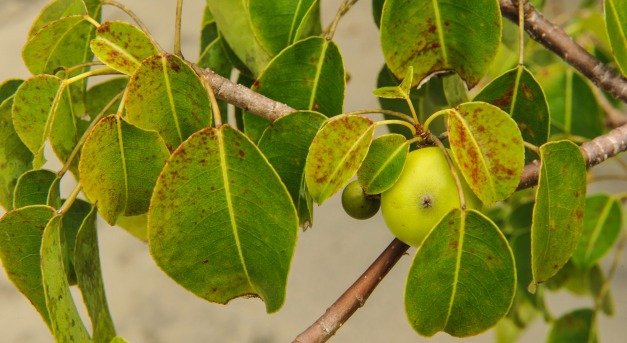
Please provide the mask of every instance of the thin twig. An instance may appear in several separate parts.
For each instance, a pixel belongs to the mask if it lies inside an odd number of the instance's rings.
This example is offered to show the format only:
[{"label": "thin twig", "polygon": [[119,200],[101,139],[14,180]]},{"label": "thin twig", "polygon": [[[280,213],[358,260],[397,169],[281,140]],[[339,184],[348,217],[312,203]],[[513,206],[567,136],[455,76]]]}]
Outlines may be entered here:
[{"label": "thin twig", "polygon": [[[540,13],[535,8],[528,0],[524,5],[525,23],[525,29],[532,39],[540,43],[560,57],[591,80],[594,84],[608,92],[618,99],[627,102],[627,79],[615,70],[609,67],[590,54],[559,27],[549,21]],[[499,0],[501,11],[503,15],[515,23],[518,23],[518,7],[510,0]]]},{"label": "thin twig", "polygon": [[331,338],[335,333],[352,315],[359,308],[363,306],[370,295],[383,278],[403,255],[408,250],[409,246],[395,238],[383,252],[348,290],[314,323],[306,330],[296,337],[293,343],[313,343],[324,342]]},{"label": "thin twig", "polygon": [[174,53],[182,58],[183,58],[181,47],[181,23],[183,3],[183,0],[178,0],[177,3],[175,22],[175,34],[174,49]]},{"label": "thin twig", "polygon": [[338,24],[340,20],[350,9],[358,0],[344,0],[337,13],[334,19],[327,29],[323,32],[323,36],[327,40],[332,40]]},{"label": "thin twig", "polygon": [[165,51],[158,43],[150,33],[147,27],[141,20],[130,8],[119,2],[114,0],[103,0],[101,4],[110,5],[118,8],[124,12],[135,21],[135,22],[140,28],[148,37],[161,54],[165,54]]}]

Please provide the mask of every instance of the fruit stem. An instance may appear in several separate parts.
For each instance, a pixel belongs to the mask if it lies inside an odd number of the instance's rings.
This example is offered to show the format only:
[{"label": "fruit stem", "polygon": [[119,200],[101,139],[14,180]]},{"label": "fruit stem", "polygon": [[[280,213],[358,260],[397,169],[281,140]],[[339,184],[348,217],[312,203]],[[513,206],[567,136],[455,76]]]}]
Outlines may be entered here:
[{"label": "fruit stem", "polygon": [[466,209],[466,201],[462,186],[461,181],[458,174],[454,164],[448,152],[443,144],[437,136],[431,134],[430,137],[431,140],[436,143],[436,144],[444,154],[452,174],[455,181],[458,192],[460,204],[461,209],[465,211]]},{"label": "fruit stem", "polygon": [[394,125],[392,124],[401,125],[407,127],[411,132],[413,137],[414,136],[416,135],[416,128],[411,124],[405,121],[401,120],[383,120],[375,123],[375,126],[388,125]]},{"label": "fruit stem", "polygon": [[390,115],[396,117],[409,123],[413,123],[413,118],[401,112],[391,110],[379,109],[368,109],[364,110],[352,111],[343,114],[348,115],[358,115],[375,114],[379,114]]},{"label": "fruit stem", "polygon": [[423,129],[424,132],[428,132],[430,123],[436,118],[442,115],[448,114],[450,110],[451,109],[444,109],[446,110],[441,110],[436,112],[433,114],[428,118],[427,119],[424,124]]}]

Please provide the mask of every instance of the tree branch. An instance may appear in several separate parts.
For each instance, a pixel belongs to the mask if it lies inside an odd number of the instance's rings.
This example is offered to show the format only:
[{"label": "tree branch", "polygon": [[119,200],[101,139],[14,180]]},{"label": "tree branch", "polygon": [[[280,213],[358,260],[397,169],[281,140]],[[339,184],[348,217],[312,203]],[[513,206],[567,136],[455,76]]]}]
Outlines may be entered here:
[{"label": "tree branch", "polygon": [[408,250],[409,246],[395,238],[390,244],[372,264],[336,302],[314,323],[306,330],[296,337],[293,343],[313,343],[324,342],[331,338],[335,333],[352,315],[359,308],[363,306],[370,295],[383,278],[403,255]]},{"label": "tree branch", "polygon": [[[559,27],[550,22],[540,13],[535,8],[530,2],[525,1],[524,10],[524,15],[525,29],[532,39],[537,41],[560,57],[588,78],[595,84],[602,89],[608,92],[618,99],[627,102],[627,79],[614,69],[609,67],[598,60],[579,45],[567,34]],[[502,14],[513,22],[518,24],[518,1],[506,0],[499,0],[499,2]]]}]

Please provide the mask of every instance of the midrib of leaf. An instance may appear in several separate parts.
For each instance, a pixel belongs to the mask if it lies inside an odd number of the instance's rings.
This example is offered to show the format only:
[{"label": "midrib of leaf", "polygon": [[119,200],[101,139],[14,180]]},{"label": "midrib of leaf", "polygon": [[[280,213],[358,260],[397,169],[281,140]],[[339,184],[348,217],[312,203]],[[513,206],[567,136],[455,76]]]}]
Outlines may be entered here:
[{"label": "midrib of leaf", "polygon": [[256,288],[252,283],[249,275],[244,257],[242,251],[241,243],[239,238],[239,234],[233,206],[228,178],[228,171],[225,151],[224,146],[225,141],[221,129],[216,129],[218,140],[218,146],[220,158],[220,164],[222,171],[226,202],[228,210],[233,235],[236,245],[241,264],[247,280],[252,289],[257,293]]},{"label": "midrib of leaf", "polygon": [[[388,157],[384,162],[377,170],[373,175],[372,180],[375,180],[381,173],[384,169],[390,162],[392,160],[395,158],[397,153],[404,148],[405,148],[405,143],[401,145],[390,154],[389,153]],[[372,184],[372,182],[371,181],[366,188]]]},{"label": "midrib of leaf", "polygon": [[[344,168],[343,167],[344,163],[350,154],[350,152],[354,151],[355,149],[359,144],[366,136],[366,134],[370,131],[371,127],[370,125],[358,138],[351,146],[347,153],[342,156],[342,157],[336,165],[329,178],[329,180],[333,180],[336,176],[339,170]],[[327,182],[323,188],[321,193],[326,193],[331,183]]]},{"label": "midrib of leaf", "polygon": [[64,39],[69,33],[70,32],[74,30],[74,28],[81,24],[84,20],[84,19],[78,21],[68,29],[64,32],[60,38],[56,40],[55,44],[54,44],[50,54],[49,53],[47,57],[44,66],[44,70],[48,69],[51,57],[55,54],[58,47],[60,46]]},{"label": "midrib of leaf", "polygon": [[512,103],[511,101],[509,112],[510,116],[514,116],[515,106],[516,106],[517,98],[519,92],[520,82],[522,75],[523,68],[520,66],[518,66],[515,81],[512,97]]},{"label": "midrib of leaf", "polygon": [[137,66],[139,66],[141,62],[132,55],[128,53],[128,52],[118,45],[109,40],[102,37],[97,37],[106,43],[115,50],[122,53],[122,55],[126,57],[132,61]]},{"label": "midrib of leaf", "polygon": [[179,139],[179,143],[183,141],[183,138],[178,119],[178,115],[176,109],[173,96],[167,65],[167,57],[165,56],[161,56],[163,75],[164,73],[164,82],[166,86],[167,93],[173,118]]},{"label": "midrib of leaf", "polygon": [[[40,144],[40,148],[38,150],[37,155],[39,156],[40,153],[44,154],[43,153],[44,144],[50,134],[58,110],[59,104],[61,100],[62,95],[66,86],[65,82],[59,79],[61,82],[53,101],[52,105],[48,114],[46,122],[42,139],[39,144]],[[53,78],[58,79],[57,76]]]},{"label": "midrib of leaf", "polygon": [[621,21],[618,15],[618,13],[615,7],[614,0],[609,0],[605,2],[609,4],[611,9],[611,13],[617,25],[618,29],[620,33],[620,37],[624,47],[627,47],[627,38],[625,35],[625,33],[621,24]]},{"label": "midrib of leaf", "polygon": [[220,43],[220,36],[218,36],[218,37],[208,44],[202,52],[199,58],[199,60],[202,60],[204,57],[210,50],[213,46]]},{"label": "midrib of leaf", "polygon": [[288,41],[285,43],[289,46],[292,42],[292,38],[294,34],[294,31],[296,27],[296,23],[297,15],[299,12],[302,5],[303,0],[299,0],[295,12],[294,10],[294,15],[292,19],[292,24],[291,22],[290,30],[288,36]]},{"label": "midrib of leaf", "polygon": [[[455,109],[452,109],[458,119],[464,128],[467,132],[471,133],[470,137],[471,144],[472,142],[472,147],[476,148],[477,151],[479,151],[481,156],[486,156],[481,149],[464,117]],[[485,173],[488,177],[487,178],[489,183],[489,187],[492,191],[492,195],[495,196],[496,192],[496,188],[492,179],[489,167],[487,166],[485,158],[479,158],[480,164],[482,166]]]},{"label": "midrib of leaf", "polygon": [[129,190],[128,183],[128,175],[125,155],[121,123],[121,119],[116,116],[115,118],[116,122],[118,140],[119,144],[120,154],[123,172],[124,184],[124,212],[128,204]]},{"label": "midrib of leaf", "polygon": [[451,296],[449,302],[447,314],[445,321],[444,327],[447,326],[451,315],[453,306],[455,299],[457,289],[457,285],[459,281],[459,274],[461,263],[461,257],[462,257],[464,241],[466,212],[462,210],[460,212],[460,223],[459,238],[458,249],[457,253],[454,277]]},{"label": "midrib of leaf", "polygon": [[572,102],[573,72],[569,72],[564,76],[566,77],[565,84],[565,93],[564,116],[564,131],[568,134],[572,133]]},{"label": "midrib of leaf", "polygon": [[322,67],[324,63],[324,57],[329,43],[325,40],[322,47],[320,54],[319,60],[316,66],[316,74],[313,81],[313,85],[309,103],[308,110],[314,110],[313,107],[317,93],[319,80],[321,73]]},{"label": "midrib of leaf", "polygon": [[435,21],[438,25],[437,29],[439,40],[441,46],[442,56],[446,66],[447,64],[448,66],[448,58],[446,50],[446,45],[445,45],[443,33],[439,7],[438,4],[438,0],[432,0],[433,7],[434,11]]},{"label": "midrib of leaf", "polygon": [[[546,240],[544,243],[544,250],[542,258],[545,262],[549,251],[550,241],[552,236],[550,232],[550,228],[552,215],[551,210],[551,197],[550,184],[548,178],[548,170],[545,161],[541,161],[541,172],[539,178],[540,178],[545,189],[547,206],[545,207],[548,223],[548,234]],[[537,284],[538,280],[534,276],[534,280]],[[541,186],[539,181],[538,186],[539,190]],[[532,260],[532,266],[534,263]],[[534,270],[534,268],[531,269]]]},{"label": "midrib of leaf", "polygon": [[588,262],[594,245],[595,245],[602,229],[607,219],[608,219],[609,213],[613,205],[613,201],[610,199],[608,199],[599,217],[599,219],[595,225],[593,232],[588,242],[586,249],[586,262]]}]

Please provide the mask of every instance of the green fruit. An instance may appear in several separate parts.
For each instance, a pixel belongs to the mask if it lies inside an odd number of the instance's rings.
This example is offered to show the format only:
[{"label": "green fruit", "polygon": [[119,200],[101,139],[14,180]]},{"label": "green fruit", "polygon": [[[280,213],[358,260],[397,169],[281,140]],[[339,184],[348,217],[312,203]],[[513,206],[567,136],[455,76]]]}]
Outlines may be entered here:
[{"label": "green fruit", "polygon": [[[458,190],[446,158],[440,149],[436,147],[429,147],[409,152],[403,171],[395,184],[381,195],[382,214],[389,229],[398,239],[411,246],[418,247],[433,227],[452,209],[460,207]],[[458,170],[458,174],[461,179],[467,208],[478,208],[482,205],[463,179],[462,175]]]},{"label": "green fruit", "polygon": [[362,220],[372,218],[379,210],[381,201],[378,197],[368,196],[364,193],[363,189],[358,181],[351,181],[344,189],[342,196],[342,205],[346,213],[353,218]]}]

